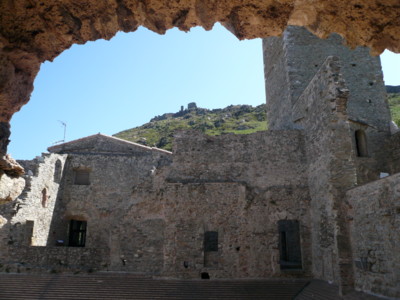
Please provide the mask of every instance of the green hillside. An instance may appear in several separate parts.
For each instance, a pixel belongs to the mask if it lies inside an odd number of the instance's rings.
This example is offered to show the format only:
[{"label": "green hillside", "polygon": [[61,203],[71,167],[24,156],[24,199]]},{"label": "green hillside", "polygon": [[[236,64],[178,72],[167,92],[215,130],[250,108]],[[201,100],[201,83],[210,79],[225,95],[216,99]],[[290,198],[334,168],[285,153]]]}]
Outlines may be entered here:
[{"label": "green hillside", "polygon": [[389,93],[388,96],[388,100],[392,118],[392,119],[400,128],[400,93]]},{"label": "green hillside", "polygon": [[[114,135],[119,138],[146,145],[171,150],[174,131],[182,129],[192,129],[199,130],[209,135],[218,135],[226,133],[246,134],[267,129],[266,112],[266,108],[265,103],[255,107],[248,105],[232,105],[222,109],[211,109],[199,108],[193,103],[189,104],[190,109],[185,109],[175,113],[168,113],[152,118],[150,122],[140,126],[120,132]],[[388,93],[388,99],[392,118],[400,128],[400,93]]]},{"label": "green hillside", "polygon": [[193,103],[189,104],[190,109],[185,109],[175,113],[169,113],[153,118],[150,122],[138,127],[126,130],[115,134],[116,137],[150,146],[154,146],[168,150],[172,150],[172,142],[174,131],[181,129],[192,129],[199,130],[209,135],[218,135],[226,133],[246,134],[267,129],[265,104],[254,107],[247,105],[232,105],[222,109],[211,109],[199,108]]}]

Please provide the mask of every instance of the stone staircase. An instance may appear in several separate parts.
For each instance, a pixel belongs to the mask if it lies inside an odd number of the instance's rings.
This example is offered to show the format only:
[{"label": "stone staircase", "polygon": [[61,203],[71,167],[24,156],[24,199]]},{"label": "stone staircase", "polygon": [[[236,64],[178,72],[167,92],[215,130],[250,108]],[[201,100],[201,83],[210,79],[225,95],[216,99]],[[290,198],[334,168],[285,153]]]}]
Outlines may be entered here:
[{"label": "stone staircase", "polygon": [[50,274],[46,275],[32,274],[8,274],[2,273],[0,277],[0,299],[5,300],[22,299],[26,300],[33,299],[48,299],[57,300],[61,299],[98,300],[105,299],[109,300],[130,299],[138,300],[143,299],[172,299],[176,300],[185,299],[218,299],[241,300],[247,299],[251,300],[264,299],[278,300],[282,299],[293,299],[309,281],[305,280],[187,280],[155,279],[132,274],[110,273],[101,273],[82,275],[70,275]]},{"label": "stone staircase", "polygon": [[340,297],[338,287],[320,280],[294,279],[245,280],[185,280],[152,278],[130,273],[121,273],[100,272],[91,274],[30,274],[0,273],[0,300],[29,300],[33,299],[42,300],[64,300],[68,299],[85,300],[120,300],[124,299],[147,300],[169,299],[178,300],[200,299],[205,300],[229,300],[287,300],[291,299],[302,300],[377,300],[382,298],[358,292],[354,292],[344,297]]},{"label": "stone staircase", "polygon": [[339,299],[348,300],[374,300],[385,299],[379,297],[360,292],[354,291],[342,297],[339,296],[339,290],[338,286],[330,284],[327,282],[320,280],[316,280],[314,279],[306,285],[302,292],[294,299],[299,300],[341,300]]}]

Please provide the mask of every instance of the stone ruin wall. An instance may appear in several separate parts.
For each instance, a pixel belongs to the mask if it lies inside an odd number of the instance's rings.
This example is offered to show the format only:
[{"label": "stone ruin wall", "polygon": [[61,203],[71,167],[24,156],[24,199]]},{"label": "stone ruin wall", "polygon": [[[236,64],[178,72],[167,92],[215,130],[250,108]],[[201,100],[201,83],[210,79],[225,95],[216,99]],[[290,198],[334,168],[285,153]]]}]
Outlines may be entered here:
[{"label": "stone ruin wall", "polygon": [[[338,56],[341,61],[341,72],[349,90],[349,94],[347,106],[347,112],[353,132],[360,129],[366,131],[369,155],[374,157],[382,146],[382,141],[390,136],[390,112],[386,97],[386,92],[379,57],[370,57],[368,48],[361,47],[351,50],[344,46],[342,38],[335,34],[324,40],[319,39],[303,28],[289,25],[281,37],[264,39],[263,44],[265,71],[268,114],[270,129],[286,129],[297,128],[292,119],[292,107],[324,62],[328,56]],[[360,171],[372,173],[366,174],[359,181],[369,181],[379,179],[379,171],[372,170],[379,168],[373,158],[360,166]],[[282,87],[277,90],[276,86]]]},{"label": "stone ruin wall", "polygon": [[[9,254],[8,260],[16,261],[20,272],[34,267],[31,260],[40,256],[39,264],[41,268],[58,270],[79,269],[130,271],[184,278],[199,278],[201,272],[208,272],[212,278],[256,278],[276,276],[293,276],[288,272],[282,272],[279,267],[278,230],[277,221],[287,219],[300,221],[303,265],[303,276],[311,274],[311,235],[308,193],[302,134],[298,131],[257,133],[253,135],[208,137],[199,133],[180,133],[174,149],[182,145],[170,165],[165,153],[138,152],[134,156],[87,152],[69,153],[64,166],[63,177],[56,201],[47,247],[23,247]],[[55,247],[56,240],[67,240],[69,219],[84,220],[88,221],[86,248]],[[203,246],[204,232],[209,230],[219,232],[218,253],[209,255],[204,252]],[[73,185],[75,168],[84,168],[90,171],[90,185]],[[83,255],[80,261],[78,255]]]},{"label": "stone ruin wall", "polygon": [[[12,222],[20,220],[35,220],[34,232],[46,233],[40,242],[32,243],[28,232],[19,230],[25,235],[21,236],[14,230],[4,227],[1,232],[6,238],[19,239],[17,245],[8,245],[5,240],[1,259],[4,269],[10,271],[35,271],[124,270],[128,271],[133,269],[140,272],[157,273],[163,267],[156,260],[162,261],[162,227],[157,226],[161,218],[154,215],[155,208],[151,205],[143,209],[140,204],[143,199],[138,199],[132,196],[138,187],[147,191],[147,198],[151,200],[152,176],[160,170],[156,170],[157,162],[168,160],[167,154],[141,152],[133,156],[98,154],[49,154],[50,158],[62,157],[64,165],[62,181],[49,190],[48,206],[42,209],[41,186],[45,183],[47,187],[53,179],[53,161],[47,160],[39,165],[38,172],[30,185],[35,187],[33,193],[28,194],[25,210],[28,215],[21,210],[13,217]],[[56,246],[58,240],[63,240],[66,246],[68,242],[68,227],[70,219],[86,220],[88,224],[88,233],[85,248],[77,248]],[[91,185],[74,185],[74,169],[84,167],[90,170]],[[123,254],[129,250],[127,258],[131,264],[121,270]],[[133,252],[136,248],[143,254],[136,258],[136,265]],[[153,239],[158,245],[158,251],[154,251]],[[34,197],[39,190],[40,197]],[[132,213],[136,216],[131,220]],[[30,163],[25,161],[26,167]]]},{"label": "stone ruin wall", "polygon": [[[21,194],[12,202],[0,206],[1,211],[0,214],[8,220],[7,225],[2,227],[2,231],[10,230],[10,234],[2,241],[1,245],[28,245],[45,246],[49,235],[49,225],[53,214],[61,176],[66,157],[65,155],[50,154],[46,154],[29,162],[25,161],[19,161],[26,168],[26,175],[24,175],[25,182],[25,186]],[[27,220],[35,223],[27,225]],[[32,237],[32,239],[26,239],[26,235]],[[30,234],[28,230],[34,230]],[[32,228],[27,228],[27,226],[32,226]],[[58,170],[55,169],[58,164]],[[58,171],[58,179],[56,175]]]},{"label": "stone ruin wall", "polygon": [[[208,136],[194,132],[182,132],[177,135],[174,142],[174,159],[167,175],[167,187],[162,194],[165,204],[165,212],[168,217],[166,224],[171,229],[166,232],[169,245],[166,249],[166,272],[184,277],[194,277],[205,270],[213,277],[248,278],[275,277],[290,276],[290,272],[281,271],[279,265],[278,220],[299,220],[302,249],[303,269],[297,276],[307,276],[311,270],[311,223],[309,211],[310,197],[308,191],[307,172],[302,132],[296,131],[267,131],[246,135],[236,135]],[[202,250],[204,231],[218,231],[219,237],[218,252],[211,258]],[[189,262],[189,268],[184,268],[184,261]],[[212,261],[211,267],[206,265],[208,260]]]},{"label": "stone ruin wall", "polygon": [[383,146],[381,151],[379,153],[379,160],[382,165],[382,170],[392,175],[400,172],[400,131],[391,136]]},{"label": "stone ruin wall", "polygon": [[[294,26],[289,26],[280,37],[263,39],[265,67],[268,80],[266,80],[267,102],[280,98],[280,102],[294,104],[325,61],[328,56],[338,56],[341,61],[341,72],[349,90],[349,97],[347,109],[348,116],[351,120],[365,123],[383,132],[389,132],[390,111],[386,99],[386,92],[383,80],[383,76],[379,57],[372,57],[369,53],[369,49],[365,47],[358,47],[352,50],[343,45],[343,39],[335,33],[323,40],[308,32],[305,28]],[[271,122],[277,121],[284,122],[283,114],[277,114],[271,110]],[[286,75],[286,80],[273,77]],[[275,84],[279,82],[282,88],[277,90]],[[278,124],[270,129],[281,129]],[[268,93],[280,93],[275,96]],[[290,114],[292,110],[288,109],[286,113]],[[285,126],[294,126],[292,123]]]},{"label": "stone ruin wall", "polygon": [[1,266],[0,271],[8,273],[40,273],[38,274],[49,273],[54,274],[62,272],[78,273],[82,272],[89,273],[106,269],[109,263],[109,253],[106,249],[71,247],[28,246],[11,247],[11,245],[4,254],[0,257],[1,261]]},{"label": "stone ruin wall", "polygon": [[[76,186],[71,184],[71,172],[66,172],[62,203],[63,216],[80,216],[88,221],[88,234],[87,247],[108,248],[111,254],[108,269],[140,272],[185,278],[199,278],[201,272],[206,271],[213,277],[255,277],[288,276],[279,270],[279,257],[277,221],[281,219],[300,219],[304,263],[304,274],[310,274],[310,235],[308,207],[309,200],[302,152],[303,142],[299,131],[236,136],[232,135],[209,137],[201,134],[183,133],[176,141],[175,149],[180,149],[174,154],[172,164],[153,171],[155,162],[142,157],[129,159],[118,157],[81,155],[71,154],[69,170],[81,165],[91,169],[91,186]],[[218,230],[220,237],[218,257],[214,258],[218,267],[204,267],[205,257],[203,246],[204,232],[208,230]],[[267,169],[259,164],[259,160],[269,161]],[[263,146],[256,147],[260,139],[264,140]],[[60,224],[60,228],[67,229],[67,223]],[[242,216],[238,221],[231,216]],[[249,163],[258,167],[248,168]],[[268,148],[264,153],[260,147]],[[205,141],[213,138],[214,143]],[[288,174],[295,169],[295,175]],[[290,143],[290,148],[283,150]],[[183,263],[188,262],[187,269]],[[110,178],[103,175],[110,174]]]},{"label": "stone ruin wall", "polygon": [[24,181],[24,186],[20,195],[11,202],[0,206],[0,214],[5,221],[0,229],[0,233],[1,241],[0,246],[2,259],[17,261],[22,257],[29,256],[27,248],[31,246],[46,246],[50,234],[50,226],[53,216],[61,178],[66,158],[66,155],[50,154],[45,154],[42,156],[38,157],[31,161],[18,161],[27,170],[23,177]]},{"label": "stone ruin wall", "polygon": [[400,245],[400,174],[397,174],[363,185],[355,187],[346,192],[346,200],[349,204],[349,219],[351,238],[352,253],[354,262],[355,286],[356,289],[395,298],[400,298],[400,255],[399,251]]},{"label": "stone ruin wall", "polygon": [[[304,130],[305,150],[308,161],[308,179],[311,199],[312,231],[313,275],[318,278],[339,283],[342,292],[350,291],[354,284],[352,253],[350,245],[351,236],[347,224],[348,204],[344,201],[346,190],[355,186],[378,180],[383,172],[391,174],[398,171],[398,135],[390,135],[390,117],[379,59],[369,56],[367,48],[358,48],[352,51],[342,46],[340,37],[333,35],[323,42],[302,28],[288,27],[281,38],[268,38],[263,41],[268,114],[271,130],[296,128]],[[362,156],[357,152],[356,130],[364,130],[366,136],[368,155]],[[338,57],[325,59],[330,54]],[[380,294],[385,294],[385,288],[381,289]],[[275,88],[279,84],[283,89]]]},{"label": "stone ruin wall", "polygon": [[[399,297],[398,284],[399,280],[398,265],[399,259],[395,249],[400,239],[396,231],[397,213],[396,187],[399,181],[398,174],[377,181],[380,172],[387,171],[392,174],[398,171],[397,151],[399,136],[395,134],[388,138],[384,137],[380,142],[385,148],[375,152],[373,157],[361,157],[357,156],[353,124],[347,114],[347,107],[349,92],[347,85],[341,74],[342,61],[334,57],[329,57],[293,106],[292,117],[294,124],[304,129],[305,149],[308,162],[308,178],[311,200],[312,232],[313,276],[340,284],[342,293],[353,288],[377,294],[393,297]],[[367,170],[361,169],[362,164],[371,164]],[[371,169],[375,171],[372,175],[366,176]]]},{"label": "stone ruin wall", "polygon": [[[26,263],[41,256],[43,265],[60,270],[83,264],[87,268],[134,271],[183,278],[198,278],[200,272],[207,272],[213,277],[277,277],[294,275],[279,270],[279,260],[277,220],[296,219],[300,221],[304,274],[340,283],[343,289],[353,287],[353,266],[369,264],[357,259],[369,245],[354,238],[368,220],[361,215],[355,216],[351,231],[347,228],[348,212],[354,200],[345,201],[345,190],[357,184],[356,155],[346,108],[348,93],[345,82],[340,74],[340,60],[330,57],[323,65],[294,105],[293,119],[304,132],[298,130],[261,132],[250,135],[228,135],[209,137],[199,133],[179,133],[175,141],[173,161],[160,163],[162,155],[150,155],[139,151],[132,157],[115,153],[93,153],[93,150],[71,154],[64,167],[64,174],[54,220],[64,219],[64,223],[54,222],[49,230],[65,240],[68,217],[89,220],[87,248],[70,250],[66,247],[23,247],[8,255],[13,259],[21,259]],[[397,277],[384,269],[372,275],[356,269],[354,273],[357,288],[391,296],[398,292],[394,286]],[[202,249],[204,231],[219,231],[218,254],[206,255]],[[91,170],[91,186],[73,186],[73,170],[82,167]],[[54,180],[54,160],[46,175],[47,180]],[[385,286],[379,285],[380,280],[388,280]],[[394,244],[399,238],[392,234]],[[377,231],[373,226],[371,235]],[[382,198],[390,202],[384,194]]]},{"label": "stone ruin wall", "polygon": [[329,57],[322,66],[294,105],[293,112],[293,121],[304,129],[306,154],[308,162],[308,180],[311,198],[312,231],[313,275],[318,278],[338,283],[344,291],[352,288],[352,273],[351,254],[348,249],[349,241],[349,236],[346,224],[346,209],[343,205],[344,191],[356,184],[356,169],[354,161],[354,151],[351,139],[351,132],[346,111],[346,106],[348,98],[348,90],[345,82],[340,74],[340,62],[338,58]]},{"label": "stone ruin wall", "polygon": [[[271,189],[258,197],[251,202],[247,199],[246,188],[243,184],[231,182],[229,183],[204,183],[170,184],[163,194],[167,219],[165,258],[165,273],[170,276],[175,276],[183,278],[199,278],[200,272],[207,272],[211,278],[260,278],[293,276],[291,272],[280,271],[279,260],[278,220],[299,220],[302,247],[303,269],[294,276],[304,276],[311,275],[310,246],[310,216],[307,208],[309,200],[308,191],[299,189]],[[203,240],[205,231],[218,231],[218,252],[208,253],[204,252]],[[188,268],[183,264],[188,262]]]},{"label": "stone ruin wall", "polygon": [[287,70],[287,65],[288,65],[284,50],[285,46],[283,39],[278,37],[272,37],[267,39],[263,39],[263,43],[264,77],[265,81],[266,97],[267,117],[269,130],[285,130],[294,128],[291,114],[292,108],[291,96],[289,91],[290,79]]},{"label": "stone ruin wall", "polygon": [[305,157],[303,132],[297,130],[283,131],[264,131],[247,135],[228,134],[219,136],[208,136],[196,131],[184,132],[175,134],[173,150],[174,155],[173,162],[167,177],[168,182],[244,182],[249,189],[254,188],[254,192],[273,186],[297,186],[301,187],[307,185],[307,161]]},{"label": "stone ruin wall", "polygon": [[[63,180],[54,220],[51,226],[54,236],[48,240],[48,245],[54,245],[57,240],[64,240],[67,245],[68,238],[68,227],[70,219],[87,221],[87,235],[85,248],[102,249],[110,255],[106,265],[107,270],[121,270],[151,273],[157,273],[162,269],[163,231],[165,226],[160,204],[154,202],[155,176],[162,176],[161,164],[169,164],[170,155],[161,151],[141,151],[128,154],[97,153],[91,151],[76,153],[70,153],[65,167],[66,171]],[[90,185],[74,185],[74,170],[79,168],[89,170]],[[109,144],[110,148],[115,148],[115,144]]]},{"label": "stone ruin wall", "polygon": [[[351,284],[351,271],[349,267],[350,250],[348,246],[349,234],[345,220],[347,207],[345,202],[341,202],[344,198],[343,194],[344,188],[348,188],[365,180],[359,176],[360,164],[350,157],[354,157],[354,142],[351,138],[351,130],[365,125],[355,122],[350,125],[344,121],[346,119],[343,105],[347,97],[344,89],[334,90],[332,80],[336,78],[335,71],[322,75],[321,71],[315,78],[321,75],[323,84],[319,87],[313,79],[310,86],[314,86],[317,90],[306,89],[300,98],[296,109],[302,107],[304,103],[313,103],[307,108],[318,113],[312,116],[312,120],[300,117],[297,123],[310,132],[304,137],[306,147],[305,152],[308,159],[311,163],[308,169],[310,176],[305,186],[310,182],[311,206],[311,214],[313,218],[312,228],[314,233],[312,237],[313,245],[313,271],[320,278],[337,281],[341,279],[342,284]],[[133,22],[137,15],[133,13],[137,7],[125,6],[118,6],[118,17],[122,11],[127,14],[125,18],[104,18],[104,22],[91,23],[91,14],[89,14],[85,24],[93,24],[89,26],[78,27],[71,30],[77,20],[82,19],[71,13],[73,6],[66,6],[65,10],[59,10],[45,4],[41,7],[49,13],[54,8],[55,13],[48,15],[56,20],[60,15],[64,16],[58,21],[65,26],[49,26],[43,33],[39,30],[33,34],[24,38],[25,29],[16,23],[20,18],[16,18],[11,12],[1,25],[1,36],[6,46],[2,49],[1,58],[5,67],[2,72],[1,91],[2,105],[1,110],[2,122],[0,128],[0,150],[5,153],[8,137],[8,120],[15,111],[28,100],[32,87],[33,80],[39,68],[40,62],[45,59],[52,58],[75,42],[84,42],[92,37],[82,35],[88,27],[94,35],[93,39],[106,36],[108,38],[114,34],[118,26],[126,26],[127,31],[135,29],[138,23]],[[170,182],[166,188],[155,187],[155,199],[166,197],[163,203],[175,203],[171,201],[176,197],[174,190],[180,189],[189,195],[193,193],[203,195],[209,199],[216,199],[220,197],[219,190],[224,187],[218,185],[226,185],[226,193],[239,195],[235,201],[239,207],[245,203],[261,190],[262,194],[265,188],[271,188],[266,184],[258,182],[249,189],[249,185],[246,181],[246,174],[235,173],[241,178],[240,182],[229,183],[232,179],[229,166],[221,164],[214,170],[211,166],[199,168],[203,173],[198,174],[200,179],[196,179],[197,175],[189,171],[180,177],[172,172],[168,176]],[[394,26],[379,26],[378,21],[393,17],[392,24],[397,24],[396,7],[387,7],[387,12],[384,8],[384,3],[375,7],[376,3],[372,2],[365,6],[349,1],[344,4],[335,4],[347,6],[347,12],[338,14],[338,10],[333,8],[334,15],[339,17],[358,15],[364,16],[364,18],[348,18],[356,21],[362,19],[368,23],[366,16],[374,14],[381,14],[383,18],[376,18],[368,24],[375,24],[379,30],[372,32],[366,24],[357,27],[345,26],[334,18],[316,18],[322,23],[309,26],[321,35],[326,35],[329,30],[325,31],[321,30],[325,21],[320,20],[336,20],[331,23],[338,28],[342,27],[350,42],[360,37],[355,32],[364,30],[364,37],[368,36],[362,44],[366,41],[379,52],[383,45],[394,45],[396,40],[395,35],[389,32],[397,32]],[[309,13],[315,7],[307,5],[302,1],[297,1],[294,5],[296,9],[289,15],[294,25],[303,25],[313,19]],[[367,289],[380,291],[378,287],[381,274],[376,275],[364,274],[356,270],[356,286]],[[229,21],[225,24],[239,35],[238,27],[246,37],[246,25],[249,34],[253,29],[253,22],[236,22],[236,29],[233,21],[240,20],[241,12],[239,8],[235,14],[229,16]],[[160,22],[158,18],[152,19],[148,26],[154,26],[154,30],[162,31],[171,26],[176,26],[184,28],[185,21],[190,21],[190,8],[180,25]],[[147,204],[142,204],[143,212],[150,212],[156,221],[162,219],[161,208],[147,208]],[[238,263],[228,272],[235,272],[240,269],[243,274],[247,274],[246,265],[252,265],[255,261],[250,261],[243,264]],[[174,252],[178,250],[167,252],[174,256],[164,258],[164,262],[171,262],[175,256],[177,264],[168,264],[174,266],[181,264],[180,259],[187,259]],[[23,12],[27,9],[31,10],[32,15],[41,15],[32,12],[37,9],[36,4],[19,9],[11,10],[17,14]],[[225,253],[229,252],[230,238],[223,235],[223,241],[221,247]],[[187,246],[186,240],[190,240],[190,233],[183,227],[181,231],[183,235],[183,244]],[[392,283],[397,281],[389,277],[387,287],[392,295],[398,292],[392,289]],[[195,267],[202,257],[197,254],[193,254],[190,258]],[[54,39],[54,34],[58,29],[67,31],[56,35],[62,37],[69,36],[73,38],[65,39]],[[362,216],[356,216],[354,224],[368,225]],[[112,15],[114,7],[103,10],[99,10],[99,14]],[[195,235],[194,241],[189,248],[198,249],[199,240]],[[214,191],[209,195],[200,192],[208,184],[210,189]],[[329,86],[330,95],[325,95],[320,88],[324,85]],[[317,103],[319,90],[327,102]],[[359,248],[363,245],[361,241],[353,242],[353,250]],[[146,191],[138,189],[133,194],[145,196]],[[219,214],[206,222],[218,223]],[[179,222],[179,210],[175,210],[169,207]],[[8,3],[4,3],[1,11],[9,11]],[[397,170],[397,165],[388,163],[390,170]],[[320,160],[313,162],[312,159],[316,158],[312,154],[320,154]],[[19,33],[15,35],[11,33],[11,28],[17,28]],[[207,171],[211,176],[213,182],[207,182]],[[355,234],[361,228],[357,225],[352,229]],[[238,261],[238,253],[235,258],[232,254],[230,261]],[[324,0],[323,8],[333,4]],[[159,240],[165,234],[163,230],[159,230]],[[369,11],[359,14],[354,12],[359,9]],[[137,231],[142,233],[144,238],[148,233],[141,229]],[[196,207],[199,203],[191,200],[191,206]],[[193,216],[193,212],[188,212],[190,217],[197,220],[197,216]],[[10,41],[9,36],[16,36],[15,41]],[[368,180],[372,180],[372,176],[364,175]],[[164,224],[160,223],[157,228],[163,228]],[[258,28],[273,28],[264,25]],[[332,65],[327,67],[333,70],[336,68]],[[113,22],[119,25],[109,27]],[[27,19],[31,18],[31,14],[26,14]],[[355,256],[364,254],[354,252]],[[304,3],[302,12],[301,8],[300,3]],[[155,183],[163,182],[158,178]],[[283,23],[280,32],[287,23]],[[81,41],[78,37],[78,31],[81,35]],[[355,189],[370,186],[368,184]],[[307,216],[300,216],[306,221]],[[20,22],[27,24],[31,26],[30,22]],[[302,199],[309,198],[303,194]],[[227,222],[234,227],[238,225]],[[396,242],[399,237],[393,236]],[[192,164],[184,162],[188,167]],[[287,187],[280,191],[288,191]],[[333,260],[337,266],[331,265]],[[348,28],[353,28],[353,31],[348,31]],[[278,58],[284,62],[284,57]],[[179,169],[179,163],[174,168]],[[195,228],[200,224],[195,222]],[[253,12],[247,16],[254,16]],[[325,120],[332,120],[331,124]],[[378,201],[372,198],[371,202]],[[269,5],[267,11],[272,9]],[[386,289],[381,286],[381,291]],[[157,8],[154,12],[160,12]],[[53,22],[45,22],[50,25]],[[346,87],[339,83],[340,87]],[[67,23],[68,19],[73,21]],[[388,225],[385,222],[383,227]],[[119,235],[118,230],[115,236]],[[228,179],[224,183],[224,178]],[[353,199],[349,201],[357,202]],[[359,263],[363,267],[363,262]],[[388,24],[392,23],[384,21]],[[395,136],[392,140],[396,140]]]}]

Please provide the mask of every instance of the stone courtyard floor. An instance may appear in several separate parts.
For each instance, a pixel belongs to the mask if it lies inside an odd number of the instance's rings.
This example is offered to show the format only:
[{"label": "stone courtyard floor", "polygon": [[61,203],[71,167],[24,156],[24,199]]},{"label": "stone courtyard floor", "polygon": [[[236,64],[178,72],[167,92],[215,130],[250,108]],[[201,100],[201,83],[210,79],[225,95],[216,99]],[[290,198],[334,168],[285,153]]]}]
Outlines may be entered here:
[{"label": "stone courtyard floor", "polygon": [[371,300],[379,298],[360,293],[354,293],[344,298],[338,297],[338,288],[323,281],[302,279],[240,280],[192,280],[156,279],[128,273],[101,273],[71,275],[63,274],[22,274],[0,273],[0,299],[4,300],[21,299],[27,300],[32,299],[71,299],[94,300],[106,299],[110,300],[131,299],[172,299],[176,300],[185,299],[217,299],[244,300],[269,299],[273,300],[294,299],[304,300],[309,299],[333,300],[338,299],[366,299]]}]

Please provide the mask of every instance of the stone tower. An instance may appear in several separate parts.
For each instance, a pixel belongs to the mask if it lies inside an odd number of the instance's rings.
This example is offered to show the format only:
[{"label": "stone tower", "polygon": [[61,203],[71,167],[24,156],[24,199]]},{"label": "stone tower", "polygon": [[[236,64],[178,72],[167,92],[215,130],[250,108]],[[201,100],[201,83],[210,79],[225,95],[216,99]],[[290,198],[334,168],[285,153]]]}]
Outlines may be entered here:
[{"label": "stone tower", "polygon": [[345,191],[360,185],[379,179],[381,173],[388,172],[380,151],[390,135],[390,115],[379,57],[370,56],[369,49],[361,47],[351,50],[344,45],[341,36],[334,34],[325,40],[317,38],[302,27],[289,26],[281,37],[264,38],[263,43],[268,118],[270,130],[301,130],[305,140],[305,154],[308,165],[308,179],[311,212],[313,277],[339,283],[343,293],[354,288],[354,270],[347,215],[351,208],[346,205]]},{"label": "stone tower", "polygon": [[342,74],[349,91],[349,97],[347,105],[347,113],[349,117],[349,121],[355,124],[355,128],[360,127],[367,132],[372,148],[377,135],[387,135],[390,130],[390,113],[386,98],[386,94],[379,57],[370,56],[368,48],[361,47],[351,50],[343,44],[342,38],[338,34],[333,34],[325,40],[319,39],[301,27],[289,26],[281,37],[272,37],[263,40],[263,47],[268,115],[270,129],[298,129],[292,117],[292,109],[297,100],[328,56],[337,56],[340,61]]}]

